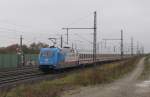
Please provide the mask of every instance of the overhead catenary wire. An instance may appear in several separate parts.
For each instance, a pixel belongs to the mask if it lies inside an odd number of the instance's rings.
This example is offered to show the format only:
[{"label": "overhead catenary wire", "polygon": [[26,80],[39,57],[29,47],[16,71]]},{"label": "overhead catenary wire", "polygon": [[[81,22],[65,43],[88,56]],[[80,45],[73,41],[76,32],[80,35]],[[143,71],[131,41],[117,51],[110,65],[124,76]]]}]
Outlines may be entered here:
[{"label": "overhead catenary wire", "polygon": [[78,35],[76,36],[81,37],[79,38],[91,44],[92,44],[94,43],[85,38],[80,35],[76,34],[73,35]]},{"label": "overhead catenary wire", "polygon": [[93,15],[93,13],[90,13],[85,16],[80,18],[79,18],[72,22],[68,24],[68,27],[72,25],[80,22],[88,18],[88,17]]}]

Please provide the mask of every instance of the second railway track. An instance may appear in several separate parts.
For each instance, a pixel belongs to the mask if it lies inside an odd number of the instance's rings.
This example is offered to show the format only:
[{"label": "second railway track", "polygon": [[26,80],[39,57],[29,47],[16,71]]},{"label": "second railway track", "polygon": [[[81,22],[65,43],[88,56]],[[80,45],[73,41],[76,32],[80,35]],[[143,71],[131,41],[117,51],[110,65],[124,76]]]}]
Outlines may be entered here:
[{"label": "second railway track", "polygon": [[38,70],[38,67],[26,67],[24,68],[17,68],[12,70],[8,70],[0,71],[0,88],[4,86],[9,86],[9,84],[19,82],[20,81],[29,79],[39,77],[43,75],[43,73]]}]

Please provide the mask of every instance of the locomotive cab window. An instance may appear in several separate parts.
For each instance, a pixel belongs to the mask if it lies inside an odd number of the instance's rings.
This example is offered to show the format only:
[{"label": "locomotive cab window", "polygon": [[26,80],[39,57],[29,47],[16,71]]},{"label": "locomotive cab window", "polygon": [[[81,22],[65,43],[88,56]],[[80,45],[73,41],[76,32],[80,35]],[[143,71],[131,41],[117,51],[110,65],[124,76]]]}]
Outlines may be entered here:
[{"label": "locomotive cab window", "polygon": [[41,56],[46,57],[50,57],[54,54],[50,51],[45,51],[41,53]]}]

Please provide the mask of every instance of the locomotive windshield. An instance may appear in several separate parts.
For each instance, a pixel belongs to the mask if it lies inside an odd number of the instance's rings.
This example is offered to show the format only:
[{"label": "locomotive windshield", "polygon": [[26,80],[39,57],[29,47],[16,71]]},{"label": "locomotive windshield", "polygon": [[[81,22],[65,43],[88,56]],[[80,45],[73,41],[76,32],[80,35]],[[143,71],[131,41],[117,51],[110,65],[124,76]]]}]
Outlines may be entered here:
[{"label": "locomotive windshield", "polygon": [[43,51],[42,53],[41,51],[41,56],[46,57],[50,57],[54,54],[50,51]]}]

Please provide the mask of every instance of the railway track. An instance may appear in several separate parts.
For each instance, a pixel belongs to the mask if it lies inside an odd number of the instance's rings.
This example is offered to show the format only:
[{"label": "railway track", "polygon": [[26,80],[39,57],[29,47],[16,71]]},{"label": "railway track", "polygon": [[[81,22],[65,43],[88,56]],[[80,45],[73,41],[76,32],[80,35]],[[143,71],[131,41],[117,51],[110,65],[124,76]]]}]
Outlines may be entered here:
[{"label": "railway track", "polygon": [[38,77],[42,75],[42,73],[33,73],[31,74],[27,74],[14,76],[4,78],[0,78],[0,85],[8,84],[12,82],[16,82],[22,80],[24,80],[32,78]]},{"label": "railway track", "polygon": [[27,67],[23,68],[18,68],[10,70],[6,70],[0,71],[0,88],[4,87],[5,85],[6,87],[13,83],[16,83],[20,81],[31,79],[39,77],[42,77],[43,73],[37,69],[39,68],[37,67]]},{"label": "railway track", "polygon": [[[44,74],[43,72],[39,71],[37,67],[33,67],[35,68],[27,68],[23,69],[22,67],[22,69],[18,69],[9,71],[0,71],[0,89],[9,88],[16,86],[18,84],[26,83],[30,83],[30,82],[32,83],[37,82],[43,80],[48,80],[46,79],[50,80],[54,79],[59,78],[67,74],[69,73],[67,72],[77,72],[77,70],[79,70],[84,69],[79,67],[71,69],[63,70],[61,72],[48,74]],[[108,62],[103,62],[106,63],[115,62],[113,61],[106,61]],[[92,66],[90,65],[89,65],[90,67]]]},{"label": "railway track", "polygon": [[8,76],[18,74],[27,73],[35,71],[38,71],[38,67],[33,67],[35,68],[31,67],[33,68],[22,68],[14,70],[0,71],[0,78],[4,76]]},{"label": "railway track", "polygon": [[18,67],[6,68],[0,69],[0,73],[3,72],[7,72],[20,70],[24,70],[33,69],[37,69],[38,67],[38,65],[34,66],[30,66]]}]

